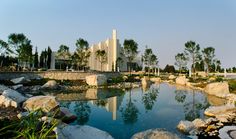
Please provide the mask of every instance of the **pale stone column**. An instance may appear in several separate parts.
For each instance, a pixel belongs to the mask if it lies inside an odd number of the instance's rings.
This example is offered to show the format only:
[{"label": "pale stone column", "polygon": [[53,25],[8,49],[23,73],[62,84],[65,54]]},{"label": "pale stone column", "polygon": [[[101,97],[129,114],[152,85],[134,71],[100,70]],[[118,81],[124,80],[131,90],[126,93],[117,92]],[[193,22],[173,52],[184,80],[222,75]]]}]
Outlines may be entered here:
[{"label": "pale stone column", "polygon": [[56,52],[52,52],[51,57],[50,69],[53,69],[51,70],[55,69],[55,58]]},{"label": "pale stone column", "polygon": [[117,31],[114,29],[113,28],[112,34],[113,48],[113,59],[112,57],[113,61],[114,67],[113,65],[114,71],[115,71],[117,56]]}]

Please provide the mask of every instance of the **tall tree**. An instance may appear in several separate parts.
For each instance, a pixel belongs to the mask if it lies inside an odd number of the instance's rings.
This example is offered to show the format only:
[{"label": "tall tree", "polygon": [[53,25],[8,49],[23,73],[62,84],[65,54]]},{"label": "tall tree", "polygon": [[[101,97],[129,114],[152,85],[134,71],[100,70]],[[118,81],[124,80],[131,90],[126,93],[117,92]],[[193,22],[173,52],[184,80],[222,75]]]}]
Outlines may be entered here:
[{"label": "tall tree", "polygon": [[34,58],[34,67],[37,68],[39,67],[38,52],[37,49],[37,46],[35,51]]},{"label": "tall tree", "polygon": [[199,44],[196,44],[196,43],[192,41],[187,41],[189,42],[185,43],[185,53],[188,58],[188,59],[191,63],[191,67],[193,68],[193,72],[194,74],[196,70],[195,67],[196,62],[197,62],[199,61],[201,56],[200,55],[200,48]]},{"label": "tall tree", "polygon": [[69,60],[70,56],[69,47],[65,45],[60,45],[59,49],[57,53],[58,58],[63,60],[66,65],[67,65],[69,64],[65,61],[68,60]]},{"label": "tall tree", "polygon": [[51,63],[52,50],[51,50],[50,46],[48,46],[47,53],[47,68],[50,69]]},{"label": "tall tree", "polygon": [[202,51],[203,57],[204,62],[206,66],[207,74],[211,71],[211,66],[213,63],[215,55],[215,48],[211,47],[206,47],[208,48],[204,48]]},{"label": "tall tree", "polygon": [[88,50],[89,48],[89,43],[85,40],[81,38],[80,39],[76,41],[76,52],[74,54],[74,61],[78,67],[79,69],[83,69],[85,70],[86,65],[87,67],[89,56],[90,58],[90,53],[92,53]]},{"label": "tall tree", "polygon": [[18,58],[22,63],[23,61],[23,65],[25,69],[26,64],[31,64],[32,62],[32,52],[33,46],[32,46],[30,41],[27,41],[27,43],[23,44],[20,46],[19,47],[17,50],[18,54]]},{"label": "tall tree", "polygon": [[125,40],[123,44],[124,48],[124,54],[128,60],[129,64],[129,70],[131,76],[131,64],[137,55],[138,53],[138,45],[134,40],[130,39],[131,40]]},{"label": "tall tree", "polygon": [[146,47],[143,57],[142,55],[142,60],[145,64],[146,67],[147,65],[148,71],[148,77],[150,75],[150,71],[151,67],[156,66],[158,61],[157,62],[157,58],[156,55],[153,54],[152,49],[151,49],[146,46]]},{"label": "tall tree", "polygon": [[183,68],[186,68],[187,64],[187,57],[183,54],[185,53],[178,53],[175,57],[176,63],[175,61],[175,65],[179,67],[179,73],[181,73]]},{"label": "tall tree", "polygon": [[101,70],[102,72],[102,68],[103,64],[107,62],[107,54],[105,50],[97,50],[96,53],[96,58],[98,59],[101,64]]},{"label": "tall tree", "polygon": [[220,72],[221,68],[221,61],[220,60],[216,60],[216,64],[215,62],[216,66],[216,71]]},{"label": "tall tree", "polygon": [[[8,43],[2,40],[0,40],[0,56],[4,56],[4,57],[7,56],[12,53],[12,51],[9,47]],[[0,62],[1,62],[0,65],[1,68],[3,66],[4,58],[2,58]]]},{"label": "tall tree", "polygon": [[116,69],[118,70],[118,66],[120,71],[120,68],[124,62],[124,60],[120,57],[118,57],[116,61],[116,67],[117,65]]}]

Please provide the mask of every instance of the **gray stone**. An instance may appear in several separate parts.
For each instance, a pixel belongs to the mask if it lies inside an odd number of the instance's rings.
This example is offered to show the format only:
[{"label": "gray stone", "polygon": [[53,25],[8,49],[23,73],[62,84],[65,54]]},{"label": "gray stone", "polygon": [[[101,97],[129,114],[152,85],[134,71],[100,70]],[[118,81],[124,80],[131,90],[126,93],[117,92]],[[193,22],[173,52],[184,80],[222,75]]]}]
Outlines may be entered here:
[{"label": "gray stone", "polygon": [[113,138],[110,134],[106,132],[90,126],[84,125],[85,126],[73,125],[62,124],[58,126],[54,129],[54,130],[56,134],[56,139],[96,139],[113,139]]},{"label": "gray stone", "polygon": [[24,77],[20,77],[18,78],[12,79],[11,82],[13,82],[15,84],[20,84],[25,83],[31,81],[29,80],[28,80]]},{"label": "gray stone", "polygon": [[91,86],[97,86],[106,85],[107,83],[107,79],[105,75],[101,74],[96,74],[98,75],[92,75],[86,76],[86,83]]},{"label": "gray stone", "polygon": [[169,132],[163,129],[151,129],[149,130],[148,130],[134,134],[131,139],[179,139],[179,137],[175,134]]},{"label": "gray stone", "polygon": [[63,121],[67,123],[68,122],[72,122],[77,119],[77,116],[71,113],[69,109],[65,107],[60,107],[60,115],[59,115],[62,120]]},{"label": "gray stone", "polygon": [[0,85],[0,96],[2,94],[4,90],[11,89],[9,88],[8,87],[4,85]]},{"label": "gray stone", "polygon": [[218,96],[216,97],[226,98],[229,93],[230,93],[229,90],[229,86],[227,82],[219,82],[215,83],[212,83],[208,84],[205,88],[205,92],[211,95]]},{"label": "gray stone", "polygon": [[178,125],[177,126],[178,130],[184,133],[189,134],[190,131],[194,129],[194,124],[192,122],[188,121],[180,121]]},{"label": "gray stone", "polygon": [[12,86],[13,89],[16,90],[24,86],[22,85],[24,84],[20,84]]},{"label": "gray stone", "polygon": [[25,98],[23,95],[16,91],[11,89],[7,89],[9,90],[5,90],[0,97],[0,105],[2,105],[6,107],[11,107],[9,106],[17,108],[19,105],[21,103],[26,100],[26,96]]},{"label": "gray stone", "polygon": [[17,117],[20,119],[24,117],[27,117],[29,114],[29,112],[19,112],[21,113],[17,114]]},{"label": "gray stone", "polygon": [[56,101],[55,97],[51,96],[34,96],[36,97],[32,97],[27,100],[23,103],[23,108],[29,111],[35,111],[40,109],[45,112],[49,112],[54,109],[54,108],[59,107],[59,103]]},{"label": "gray stone", "polygon": [[235,134],[236,130],[236,126],[225,126],[219,130],[219,137],[222,139],[233,139],[231,138],[235,139],[236,138]]}]

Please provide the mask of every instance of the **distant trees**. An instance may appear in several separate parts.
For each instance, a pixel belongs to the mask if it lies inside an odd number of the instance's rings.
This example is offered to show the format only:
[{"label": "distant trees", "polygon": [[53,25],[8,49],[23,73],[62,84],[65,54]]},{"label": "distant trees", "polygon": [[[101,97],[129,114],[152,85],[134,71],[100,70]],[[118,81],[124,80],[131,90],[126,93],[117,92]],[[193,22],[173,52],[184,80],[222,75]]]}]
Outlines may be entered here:
[{"label": "distant trees", "polygon": [[188,59],[191,63],[193,71],[194,74],[195,72],[195,66],[196,62],[197,62],[199,61],[201,56],[200,53],[200,48],[199,44],[197,44],[193,41],[187,41],[189,42],[185,43],[185,53]]},{"label": "distant trees", "polygon": [[73,55],[73,63],[75,63],[79,69],[85,69],[86,65],[87,67],[89,56],[90,58],[90,54],[91,52],[89,50],[89,43],[85,40],[81,38],[80,39],[76,41],[76,50]]},{"label": "distant trees", "polygon": [[212,62],[214,62],[215,52],[215,48],[211,47],[206,47],[208,48],[204,48],[202,51],[203,57],[204,62],[206,66],[207,73],[209,73],[210,70],[211,72],[211,68],[214,63]]},{"label": "distant trees", "polygon": [[145,66],[147,66],[148,70],[148,77],[150,75],[150,71],[151,67],[156,66],[158,61],[157,58],[157,57],[154,53],[153,55],[152,49],[151,49],[146,46],[145,52],[144,53],[142,57],[142,61],[144,62]]},{"label": "distant trees", "polygon": [[106,64],[107,60],[107,54],[105,50],[97,50],[96,53],[96,59],[98,59],[101,64],[101,71],[103,71],[102,67],[105,62]]},{"label": "distant trees", "polygon": [[132,63],[134,59],[138,53],[138,45],[134,40],[130,39],[131,40],[125,40],[123,44],[124,48],[124,54],[127,59],[129,63],[129,68],[128,66],[130,74],[131,74],[131,61]]},{"label": "distant trees", "polygon": [[168,65],[168,63],[164,69],[164,72],[173,73],[175,73],[175,67],[172,65]]},{"label": "distant trees", "polygon": [[175,64],[178,68],[179,66],[179,73],[183,72],[182,71],[182,69],[185,69],[187,65],[187,60],[188,60],[186,56],[185,57],[184,53],[178,53],[175,57],[175,62],[176,60]]},{"label": "distant trees", "polygon": [[51,61],[52,51],[50,47],[48,45],[47,54],[47,68],[50,69],[51,67]]},{"label": "distant trees", "polygon": [[[9,47],[8,43],[4,42],[6,41],[0,40],[0,56],[6,56],[10,54],[11,52],[12,54],[12,51]],[[3,66],[4,58],[1,58],[0,65],[1,68]]]},{"label": "distant trees", "polygon": [[38,56],[39,58],[38,53],[37,46],[35,52],[34,57],[34,67],[37,68],[39,67],[39,61]]},{"label": "distant trees", "polygon": [[[68,67],[68,63],[66,62],[65,61],[69,59],[70,57],[69,47],[65,45],[60,45],[59,50],[57,52],[57,58],[63,60],[64,62],[64,65],[65,63]],[[61,68],[61,63],[60,65],[60,70]]]}]

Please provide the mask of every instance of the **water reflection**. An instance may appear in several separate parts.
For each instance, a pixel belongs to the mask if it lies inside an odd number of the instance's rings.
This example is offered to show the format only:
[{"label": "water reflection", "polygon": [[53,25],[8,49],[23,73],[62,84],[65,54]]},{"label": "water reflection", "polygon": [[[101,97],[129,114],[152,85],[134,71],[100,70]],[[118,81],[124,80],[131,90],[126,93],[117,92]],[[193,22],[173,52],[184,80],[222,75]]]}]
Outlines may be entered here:
[{"label": "water reflection", "polygon": [[155,87],[152,86],[147,93],[144,94],[142,98],[142,101],[146,110],[146,112],[150,110],[152,110],[153,106],[156,101],[159,91],[159,89]]},{"label": "water reflection", "polygon": [[123,120],[125,124],[131,124],[135,123],[138,119],[138,113],[139,111],[135,104],[132,102],[131,91],[130,89],[129,93],[129,97],[128,102],[125,106],[125,107],[121,109],[122,115]]},{"label": "water reflection", "polygon": [[[200,115],[201,111],[205,110],[208,106],[209,108],[209,104],[206,98],[203,100],[197,99],[195,95],[196,95],[196,91],[194,90],[190,91],[184,90],[175,90],[175,99],[178,103],[183,104],[184,111],[185,115],[185,120],[193,121],[195,119],[200,117]],[[191,93],[192,99],[186,99],[186,95],[189,93]]]},{"label": "water reflection", "polygon": [[89,116],[91,112],[91,109],[89,105],[88,106],[88,102],[84,101],[77,101],[76,103],[75,101],[74,111],[77,116],[77,120],[76,120],[79,125],[83,125],[87,123],[89,119]]}]

